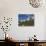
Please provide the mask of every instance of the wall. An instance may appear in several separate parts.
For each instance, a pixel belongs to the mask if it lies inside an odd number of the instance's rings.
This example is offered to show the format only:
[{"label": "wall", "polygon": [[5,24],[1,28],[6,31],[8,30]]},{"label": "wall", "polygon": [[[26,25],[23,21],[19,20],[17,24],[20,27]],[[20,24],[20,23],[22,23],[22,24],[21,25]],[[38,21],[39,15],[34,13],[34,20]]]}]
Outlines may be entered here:
[{"label": "wall", "polygon": [[[12,17],[13,19],[12,25],[10,31],[8,31],[8,35],[9,33],[11,38],[12,37],[17,40],[26,40],[30,38],[28,37],[32,37],[35,33],[36,34],[38,39],[41,40],[45,40],[45,33],[46,35],[45,30],[45,18],[46,12],[45,14],[46,10],[46,7],[43,3],[42,7],[36,8],[31,7],[28,0],[0,0],[0,17],[2,17],[6,16],[7,17]],[[30,13],[35,15],[35,26],[29,27],[18,27],[18,15],[19,13],[23,13],[24,14],[25,13],[30,14]],[[2,33],[5,34],[1,31],[0,30],[0,35],[2,35]],[[0,36],[0,39],[4,38],[3,39],[5,38],[1,36]],[[0,19],[1,19],[2,18],[0,18]]]}]

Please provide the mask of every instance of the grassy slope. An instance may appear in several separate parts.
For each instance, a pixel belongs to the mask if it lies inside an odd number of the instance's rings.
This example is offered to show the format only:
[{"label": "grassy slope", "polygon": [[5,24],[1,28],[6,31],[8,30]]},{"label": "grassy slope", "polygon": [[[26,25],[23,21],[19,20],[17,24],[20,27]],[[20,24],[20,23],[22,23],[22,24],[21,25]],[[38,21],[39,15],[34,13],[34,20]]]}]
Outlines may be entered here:
[{"label": "grassy slope", "polygon": [[23,26],[21,25],[28,26],[33,26],[34,24],[34,20],[29,20],[31,21],[20,22],[19,20],[19,26]]}]

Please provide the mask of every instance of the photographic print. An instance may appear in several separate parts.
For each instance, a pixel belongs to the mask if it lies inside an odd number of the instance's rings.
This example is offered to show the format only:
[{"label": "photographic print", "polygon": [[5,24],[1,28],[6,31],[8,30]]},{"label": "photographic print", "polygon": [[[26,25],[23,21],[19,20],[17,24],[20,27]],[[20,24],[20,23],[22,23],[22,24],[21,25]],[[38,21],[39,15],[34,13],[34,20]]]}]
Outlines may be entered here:
[{"label": "photographic print", "polygon": [[34,14],[19,14],[18,17],[18,26],[34,26]]}]

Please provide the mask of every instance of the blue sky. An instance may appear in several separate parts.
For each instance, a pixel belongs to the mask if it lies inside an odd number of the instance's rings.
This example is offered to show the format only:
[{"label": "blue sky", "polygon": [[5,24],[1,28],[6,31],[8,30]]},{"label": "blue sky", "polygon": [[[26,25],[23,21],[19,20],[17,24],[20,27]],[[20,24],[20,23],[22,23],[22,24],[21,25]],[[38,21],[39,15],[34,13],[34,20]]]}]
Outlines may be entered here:
[{"label": "blue sky", "polygon": [[25,19],[30,18],[34,15],[32,14],[19,14],[18,18],[20,19],[18,20],[27,20]]}]

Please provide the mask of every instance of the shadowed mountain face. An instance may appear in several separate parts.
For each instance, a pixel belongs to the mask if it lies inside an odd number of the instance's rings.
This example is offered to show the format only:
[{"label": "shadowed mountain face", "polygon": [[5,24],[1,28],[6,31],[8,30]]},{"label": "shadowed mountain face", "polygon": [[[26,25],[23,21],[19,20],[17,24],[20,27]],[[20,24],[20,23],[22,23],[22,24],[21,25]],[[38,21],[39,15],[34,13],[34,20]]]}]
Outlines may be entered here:
[{"label": "shadowed mountain face", "polygon": [[19,24],[17,25],[22,26],[33,26],[34,24],[34,15],[32,14],[19,14],[18,18],[18,22]]}]

